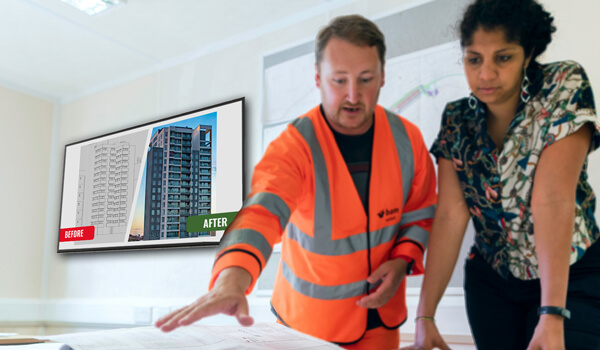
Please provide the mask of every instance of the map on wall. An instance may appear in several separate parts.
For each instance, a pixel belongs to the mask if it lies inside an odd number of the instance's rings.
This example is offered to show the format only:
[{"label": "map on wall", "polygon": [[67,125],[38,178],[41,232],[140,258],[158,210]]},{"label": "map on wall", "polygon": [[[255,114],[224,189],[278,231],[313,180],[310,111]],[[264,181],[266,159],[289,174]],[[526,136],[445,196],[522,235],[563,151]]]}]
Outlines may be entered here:
[{"label": "map on wall", "polygon": [[428,147],[431,146],[440,128],[441,117],[446,103],[468,96],[470,91],[468,87],[462,63],[462,55],[459,42],[455,41],[421,51],[394,58],[388,61],[386,65],[386,83],[380,94],[379,103],[386,108],[406,118],[417,125],[421,131]]},{"label": "map on wall", "polygon": [[[441,116],[446,103],[467,96],[469,91],[462,65],[462,55],[459,42],[455,41],[390,59],[385,64],[385,84],[380,93],[379,104],[390,110],[399,114],[417,125],[420,129],[428,147],[432,144],[439,131]],[[315,84],[314,55],[312,52],[265,69],[265,98],[263,126],[263,150],[285,128],[286,124],[318,104],[321,96]]]}]

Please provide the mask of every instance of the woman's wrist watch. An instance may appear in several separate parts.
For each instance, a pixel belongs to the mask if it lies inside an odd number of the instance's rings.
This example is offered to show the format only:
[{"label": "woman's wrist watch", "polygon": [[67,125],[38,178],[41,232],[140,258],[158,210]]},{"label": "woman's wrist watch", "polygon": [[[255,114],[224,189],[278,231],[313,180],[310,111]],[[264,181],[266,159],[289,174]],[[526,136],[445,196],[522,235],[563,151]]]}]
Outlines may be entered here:
[{"label": "woman's wrist watch", "polygon": [[564,317],[562,318],[570,319],[571,313],[568,309],[562,307],[550,306],[542,306],[538,308],[538,315],[547,314],[551,314],[556,315]]}]

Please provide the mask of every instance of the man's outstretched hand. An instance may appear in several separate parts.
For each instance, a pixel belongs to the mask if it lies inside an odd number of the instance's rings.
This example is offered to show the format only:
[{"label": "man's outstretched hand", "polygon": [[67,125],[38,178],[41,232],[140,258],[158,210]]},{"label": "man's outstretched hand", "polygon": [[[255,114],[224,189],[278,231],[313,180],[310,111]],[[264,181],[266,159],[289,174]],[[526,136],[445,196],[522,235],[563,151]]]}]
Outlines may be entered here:
[{"label": "man's outstretched hand", "polygon": [[203,318],[221,313],[236,317],[240,325],[245,326],[251,326],[254,322],[253,318],[249,315],[249,308],[245,293],[252,280],[251,276],[245,269],[238,267],[231,267],[222,271],[219,275],[212,290],[191,304],[177,310],[157,320],[155,326],[164,332],[169,332],[181,326],[187,326]]}]

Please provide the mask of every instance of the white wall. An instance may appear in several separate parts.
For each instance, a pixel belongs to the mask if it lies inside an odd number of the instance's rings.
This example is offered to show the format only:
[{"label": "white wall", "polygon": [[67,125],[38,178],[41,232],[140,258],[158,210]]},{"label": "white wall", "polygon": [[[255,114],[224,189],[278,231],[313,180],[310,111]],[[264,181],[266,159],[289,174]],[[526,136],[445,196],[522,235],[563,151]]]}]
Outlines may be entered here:
[{"label": "white wall", "polygon": [[[579,0],[575,1],[553,0],[544,0],[540,2],[554,15],[557,29],[553,41],[543,57],[543,61],[550,62],[569,59],[579,62],[585,69],[591,81],[592,87],[594,89],[597,115],[600,105],[600,41],[595,38],[600,37],[600,25],[597,18],[600,13],[600,2],[596,0]],[[595,151],[589,158],[589,180],[597,196],[600,194],[600,151]],[[596,217],[600,219],[600,209],[596,209]]]},{"label": "white wall", "polygon": [[2,196],[0,203],[0,221],[2,225],[0,232],[0,298],[39,298],[41,290],[42,270],[43,235],[45,224],[52,124],[55,106],[52,102],[0,87],[0,122],[2,135],[0,139],[0,159],[1,163],[0,180]]},{"label": "white wall", "polygon": [[[174,249],[124,252],[111,252],[58,255],[56,251],[62,172],[62,152],[66,144],[242,96],[246,96],[246,142],[248,170],[257,162],[260,151],[261,61],[263,54],[314,37],[318,29],[334,16],[356,12],[372,17],[398,9],[402,2],[387,0],[362,0],[330,14],[321,15],[280,31],[198,58],[169,69],[159,70],[154,74],[62,105],[56,118],[57,127],[51,141],[52,103],[19,101],[12,113],[20,118],[9,118],[3,99],[18,101],[13,92],[0,90],[0,113],[2,120],[11,132],[1,145],[2,159],[32,171],[27,179],[30,186],[21,191],[17,186],[6,186],[15,182],[22,183],[23,177],[4,170],[1,175],[9,194],[1,206],[4,222],[10,222],[2,233],[3,244],[0,248],[0,298],[42,298],[45,312],[43,319],[51,321],[126,324],[143,321],[166,311],[177,305],[191,301],[206,292],[215,249],[211,248]],[[596,91],[600,91],[600,67],[597,63],[600,47],[592,38],[600,36],[600,29],[595,17],[600,11],[600,2],[593,0],[566,1],[562,0],[542,0],[556,18],[558,33],[544,60],[575,59],[585,66]],[[468,334],[461,296],[446,298],[442,307],[448,311],[437,320],[446,333]],[[600,192],[600,151],[591,156],[590,176],[593,187]],[[251,312],[263,320],[269,320],[268,301],[255,296]],[[16,148],[24,142],[13,130],[29,126],[39,141]],[[416,295],[408,298],[412,316],[417,302]],[[7,282],[21,281],[22,267],[27,280],[6,288]],[[230,319],[222,317],[210,320],[214,323],[229,323]],[[408,321],[402,331],[411,333],[414,324]],[[15,148],[22,151],[18,159],[8,153]],[[35,310],[34,304],[21,303],[22,309]],[[17,249],[7,249],[3,242],[12,242]],[[40,107],[44,112],[31,109],[38,104],[48,107]],[[48,190],[50,196],[47,207],[45,194]],[[35,160],[29,164],[23,158]],[[36,101],[33,97],[19,97]]]}]

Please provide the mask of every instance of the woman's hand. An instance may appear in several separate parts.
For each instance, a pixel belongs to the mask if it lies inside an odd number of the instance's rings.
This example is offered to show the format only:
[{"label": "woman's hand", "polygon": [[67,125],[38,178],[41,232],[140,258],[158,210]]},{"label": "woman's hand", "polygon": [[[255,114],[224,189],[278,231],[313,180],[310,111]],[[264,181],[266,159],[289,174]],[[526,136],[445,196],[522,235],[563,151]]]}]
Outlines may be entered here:
[{"label": "woman's hand", "polygon": [[538,324],[535,329],[534,334],[527,349],[528,350],[565,350],[564,329],[564,320],[562,316],[554,315],[541,315]]},{"label": "woman's hand", "polygon": [[445,342],[441,336],[435,324],[432,320],[422,319],[418,319],[416,325],[416,329],[415,340],[414,344],[406,347],[401,348],[401,350],[430,350],[436,348],[444,350],[450,350],[449,346]]}]

